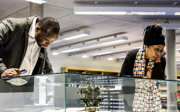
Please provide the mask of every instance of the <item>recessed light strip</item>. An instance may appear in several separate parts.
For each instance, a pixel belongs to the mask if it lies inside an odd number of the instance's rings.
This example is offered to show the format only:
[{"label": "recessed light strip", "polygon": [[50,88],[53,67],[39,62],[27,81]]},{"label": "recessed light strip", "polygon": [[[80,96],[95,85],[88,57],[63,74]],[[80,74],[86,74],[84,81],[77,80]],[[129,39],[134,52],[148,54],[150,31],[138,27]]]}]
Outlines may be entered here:
[{"label": "recessed light strip", "polygon": [[178,7],[110,7],[112,6],[108,7],[94,7],[83,6],[79,7],[74,7],[74,12],[75,14],[90,15],[180,15],[180,12],[176,12],[174,11],[180,10],[180,8]]},{"label": "recessed light strip", "polygon": [[[118,39],[118,37],[115,39],[111,39],[104,41],[99,41],[95,43],[89,43],[82,45],[83,44],[77,45],[76,45],[66,48],[68,47],[65,47],[61,49],[58,50],[61,50],[61,53],[67,53],[81,50],[85,49],[89,49],[93,48],[106,46],[120,43],[124,41],[127,41],[128,39],[128,37],[126,37],[122,36],[124,37],[119,37]],[[72,49],[73,48],[75,49]]]},{"label": "recessed light strip", "polygon": [[47,0],[26,0],[24,1],[35,3],[39,4],[43,4],[47,2]]}]

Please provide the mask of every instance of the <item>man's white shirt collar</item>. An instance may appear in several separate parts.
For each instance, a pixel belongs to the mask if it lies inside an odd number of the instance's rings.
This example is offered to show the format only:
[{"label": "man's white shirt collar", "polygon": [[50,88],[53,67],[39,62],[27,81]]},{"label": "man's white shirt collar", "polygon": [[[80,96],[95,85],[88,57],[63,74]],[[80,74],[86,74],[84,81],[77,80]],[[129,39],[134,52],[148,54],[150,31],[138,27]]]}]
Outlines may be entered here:
[{"label": "man's white shirt collar", "polygon": [[32,24],[28,33],[28,34],[31,38],[35,38],[35,29],[37,17],[36,16],[33,20]]}]

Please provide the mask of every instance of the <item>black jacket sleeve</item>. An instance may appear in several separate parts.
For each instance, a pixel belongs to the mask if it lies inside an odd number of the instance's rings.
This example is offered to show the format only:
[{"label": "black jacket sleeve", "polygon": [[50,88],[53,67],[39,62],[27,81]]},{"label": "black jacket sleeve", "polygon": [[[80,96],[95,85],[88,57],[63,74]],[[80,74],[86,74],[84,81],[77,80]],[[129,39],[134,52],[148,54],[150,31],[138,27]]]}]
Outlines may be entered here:
[{"label": "black jacket sleeve", "polygon": [[121,77],[133,77],[133,72],[134,64],[137,52],[138,52],[138,49],[137,49],[130,51],[127,55],[122,66],[120,74]]},{"label": "black jacket sleeve", "polygon": [[[5,45],[6,41],[7,43],[11,34],[11,32],[15,31],[12,29],[16,29],[13,27],[17,26],[13,23],[14,22],[9,20],[9,19],[8,19],[4,20],[4,21],[0,23],[0,46],[3,46],[4,43]],[[7,68],[3,61],[2,57],[3,55],[2,49],[0,49],[0,74],[2,74]]]},{"label": "black jacket sleeve", "polygon": [[154,66],[152,74],[152,79],[165,79],[165,71],[166,61],[164,57],[161,58],[161,63],[155,63]]}]

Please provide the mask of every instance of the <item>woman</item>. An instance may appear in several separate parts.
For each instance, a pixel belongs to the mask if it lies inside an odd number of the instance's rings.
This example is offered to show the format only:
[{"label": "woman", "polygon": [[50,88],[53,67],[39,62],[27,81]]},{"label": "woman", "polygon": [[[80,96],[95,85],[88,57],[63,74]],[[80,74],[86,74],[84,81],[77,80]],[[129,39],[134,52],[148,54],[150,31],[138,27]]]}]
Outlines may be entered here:
[{"label": "woman", "polygon": [[[163,57],[165,54],[164,50],[165,44],[165,38],[163,34],[162,33],[162,29],[161,25],[157,24],[153,25],[151,25],[146,27],[144,31],[144,44],[142,48],[137,50],[133,50],[128,53],[124,61],[121,71],[120,76],[125,77],[135,77],[155,79],[164,79],[165,77],[165,72],[164,74],[165,69],[166,61],[164,57]],[[133,104],[133,111],[161,111],[161,104],[159,91],[157,87],[157,82],[154,80],[150,80],[136,79],[135,82],[136,86]]]}]

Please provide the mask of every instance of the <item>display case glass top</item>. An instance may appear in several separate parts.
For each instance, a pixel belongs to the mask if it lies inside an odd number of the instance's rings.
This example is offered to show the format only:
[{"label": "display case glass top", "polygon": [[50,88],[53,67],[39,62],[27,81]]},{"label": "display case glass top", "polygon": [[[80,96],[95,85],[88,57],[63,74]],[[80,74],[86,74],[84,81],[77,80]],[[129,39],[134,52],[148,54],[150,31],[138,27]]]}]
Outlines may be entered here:
[{"label": "display case glass top", "polygon": [[139,111],[164,111],[171,110],[175,111],[179,110],[180,96],[180,81],[176,80],[157,80],[137,78],[126,78],[115,76],[88,74],[88,75],[76,73],[59,73],[57,74],[48,74],[23,77],[10,78],[2,79],[0,81],[1,84],[0,89],[0,111],[5,112],[62,112],[102,112]]}]

